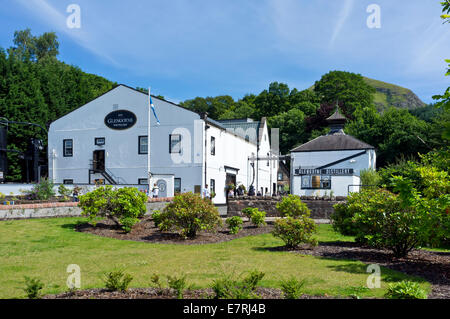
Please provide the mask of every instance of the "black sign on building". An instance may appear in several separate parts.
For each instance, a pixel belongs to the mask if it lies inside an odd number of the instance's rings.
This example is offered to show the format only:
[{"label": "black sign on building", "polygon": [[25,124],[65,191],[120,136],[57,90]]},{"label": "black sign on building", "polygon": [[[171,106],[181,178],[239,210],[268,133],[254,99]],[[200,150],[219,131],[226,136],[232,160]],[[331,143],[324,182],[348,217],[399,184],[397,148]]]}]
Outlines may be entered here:
[{"label": "black sign on building", "polygon": [[110,113],[105,116],[104,122],[106,126],[112,129],[118,130],[122,130],[130,128],[135,125],[137,121],[137,117],[136,116],[133,112],[126,110],[118,110]]},{"label": "black sign on building", "polygon": [[299,169],[295,169],[294,173],[299,176],[302,175],[327,175],[338,176],[353,175],[355,169],[351,168],[333,169],[303,169],[297,168]]}]

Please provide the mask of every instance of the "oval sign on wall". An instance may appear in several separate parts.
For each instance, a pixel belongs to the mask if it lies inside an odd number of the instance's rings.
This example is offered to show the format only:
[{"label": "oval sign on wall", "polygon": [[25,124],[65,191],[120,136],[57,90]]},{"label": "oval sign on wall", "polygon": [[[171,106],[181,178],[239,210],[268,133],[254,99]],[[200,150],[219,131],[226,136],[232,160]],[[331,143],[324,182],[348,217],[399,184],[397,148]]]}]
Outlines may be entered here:
[{"label": "oval sign on wall", "polygon": [[106,126],[112,129],[118,130],[122,130],[130,128],[137,122],[137,118],[135,114],[129,111],[125,110],[118,110],[110,113],[105,117],[104,122]]}]

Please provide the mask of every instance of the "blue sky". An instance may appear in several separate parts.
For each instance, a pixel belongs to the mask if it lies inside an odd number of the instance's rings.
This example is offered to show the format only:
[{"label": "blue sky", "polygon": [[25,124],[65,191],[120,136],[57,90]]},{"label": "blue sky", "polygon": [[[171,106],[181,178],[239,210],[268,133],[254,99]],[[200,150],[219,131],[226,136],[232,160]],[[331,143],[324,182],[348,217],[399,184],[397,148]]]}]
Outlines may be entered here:
[{"label": "blue sky", "polygon": [[[431,95],[442,94],[450,84],[450,77],[444,77],[446,66],[444,59],[450,58],[450,24],[442,24],[439,0],[208,0],[172,0],[168,1],[130,0],[0,0],[0,47],[11,47],[14,30],[30,28],[35,35],[50,31],[56,32],[60,42],[60,59],[70,64],[76,65],[86,72],[98,74],[114,81],[132,86],[152,87],[152,94],[160,94],[175,102],[198,96],[213,96],[226,94],[239,98],[248,93],[258,94],[274,81],[287,83],[291,88],[306,89],[329,70],[345,70],[412,89],[425,102],[432,102]],[[81,7],[81,29],[69,29],[65,21],[69,15],[66,10],[71,3]],[[370,14],[366,10],[370,4],[378,4],[381,10],[381,28],[368,28],[366,22]]]}]

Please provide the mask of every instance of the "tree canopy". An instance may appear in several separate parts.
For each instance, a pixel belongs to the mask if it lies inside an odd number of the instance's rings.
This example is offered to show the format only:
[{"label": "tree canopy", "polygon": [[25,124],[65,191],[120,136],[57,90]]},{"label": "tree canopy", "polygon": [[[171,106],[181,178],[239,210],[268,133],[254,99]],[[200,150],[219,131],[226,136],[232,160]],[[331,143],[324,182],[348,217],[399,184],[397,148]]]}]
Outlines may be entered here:
[{"label": "tree canopy", "polygon": [[[0,48],[0,116],[12,121],[18,121],[31,122],[46,127],[53,121],[104,93],[112,88],[116,84],[97,75],[85,73],[78,67],[65,64],[57,59],[59,44],[55,33],[45,33],[40,36],[32,36],[30,29],[16,31],[14,35],[14,45],[6,50]],[[22,152],[26,151],[31,137],[36,137],[40,139],[47,145],[47,137],[45,132],[32,126],[8,125],[8,148]],[[8,168],[7,181],[24,181],[26,177],[25,161],[19,157],[17,153],[8,152]],[[42,155],[43,163],[46,163],[46,151]]]},{"label": "tree canopy", "polygon": [[[393,162],[400,156],[416,156],[439,146],[448,145],[448,141],[441,137],[448,133],[449,122],[449,97],[450,87],[444,95],[435,96],[442,111],[432,110],[431,106],[410,111],[393,108],[378,113],[374,104],[374,89],[366,83],[360,74],[341,71],[330,71],[322,76],[310,89],[301,90],[290,88],[286,83],[274,82],[258,94],[248,94],[237,100],[227,94],[214,97],[198,97],[181,102],[182,106],[200,113],[207,112],[209,117],[217,120],[247,118],[260,119],[267,116],[269,128],[280,128],[280,152],[285,155],[295,146],[308,141],[328,131],[326,118],[330,116],[338,104],[342,112],[349,120],[345,128],[346,133],[374,146],[377,150],[378,165],[383,166]],[[0,48],[0,116],[10,120],[32,122],[44,126],[111,89],[116,84],[102,77],[84,72],[78,67],[65,64],[57,59],[59,47],[59,43],[55,33],[49,32],[35,37],[29,29],[14,32],[14,45],[6,50]],[[27,149],[30,137],[38,137],[46,143],[47,137],[43,131],[33,127],[20,127],[12,125],[8,129],[9,143],[8,148],[23,152]],[[14,153],[8,153],[9,171],[7,177],[7,181],[23,181],[25,177],[24,161]],[[136,88],[146,92],[146,89]]]},{"label": "tree canopy", "polygon": [[375,89],[366,83],[360,74],[341,71],[331,71],[321,77],[311,89],[300,91],[295,88],[290,89],[287,84],[276,82],[271,83],[268,88],[257,95],[249,94],[236,101],[229,96],[223,96],[203,98],[199,97],[183,102],[182,105],[198,112],[207,112],[212,119],[262,118],[267,116],[269,128],[280,128],[280,152],[285,155],[295,146],[306,142],[328,132],[328,124],[326,119],[335,111],[337,104],[341,111],[349,120],[345,128],[345,132],[377,148],[377,162],[380,167],[396,162],[401,157],[418,157],[420,153],[425,153],[434,148],[442,146],[442,132],[448,117],[447,113],[430,105],[410,111],[393,107],[379,113],[374,104],[374,97]]}]

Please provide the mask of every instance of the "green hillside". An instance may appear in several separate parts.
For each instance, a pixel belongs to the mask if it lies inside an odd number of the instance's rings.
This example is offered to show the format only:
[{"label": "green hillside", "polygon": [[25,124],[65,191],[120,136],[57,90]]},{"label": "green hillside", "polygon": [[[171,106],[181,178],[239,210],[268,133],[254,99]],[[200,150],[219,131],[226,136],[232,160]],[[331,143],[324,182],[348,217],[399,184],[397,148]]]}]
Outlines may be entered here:
[{"label": "green hillside", "polygon": [[[374,95],[374,102],[379,112],[387,109],[390,105],[398,108],[413,109],[426,106],[424,102],[420,100],[416,94],[409,89],[393,84],[369,78],[363,77],[364,81],[371,86],[376,89],[376,93]],[[308,89],[313,91],[314,87],[314,84]]]},{"label": "green hillside", "polygon": [[364,77],[364,81],[371,86],[377,90],[374,96],[374,101],[379,111],[385,110],[388,106],[393,106],[399,108],[413,109],[425,106],[425,103],[420,100],[411,90],[392,84]]}]

